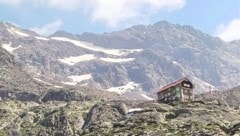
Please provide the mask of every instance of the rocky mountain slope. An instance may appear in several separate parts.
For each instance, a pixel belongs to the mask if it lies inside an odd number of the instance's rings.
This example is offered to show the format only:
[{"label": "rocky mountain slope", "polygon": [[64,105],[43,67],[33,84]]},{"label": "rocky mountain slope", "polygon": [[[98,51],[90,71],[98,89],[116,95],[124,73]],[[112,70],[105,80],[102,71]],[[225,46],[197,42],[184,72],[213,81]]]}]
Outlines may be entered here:
[{"label": "rocky mountain slope", "polygon": [[184,26],[172,24],[164,21],[155,24],[146,26],[142,25],[136,26],[117,32],[107,33],[100,35],[85,33],[81,35],[70,34],[63,31],[57,32],[49,37],[45,37],[31,31],[19,28],[8,23],[0,23],[0,45],[17,58],[16,61],[36,80],[56,86],[84,86],[98,88],[121,95],[127,93],[127,96],[134,96],[133,99],[152,99],[144,95],[148,92],[154,92],[158,88],[184,76],[189,77],[196,85],[196,92],[203,92],[207,90],[209,85],[219,88],[228,88],[239,85],[240,70],[240,66],[238,42],[228,43],[197,30],[190,26]]},{"label": "rocky mountain slope", "polygon": [[38,80],[33,78],[28,74],[22,70],[21,66],[15,60],[14,56],[1,47],[0,48],[0,100],[16,100],[25,102],[27,101],[31,101],[39,103],[51,101],[68,101],[66,102],[73,101],[93,100],[97,100],[106,99],[104,100],[127,99],[114,93],[102,91],[102,90],[94,88],[82,87],[77,87],[59,86],[53,85],[38,79]]},{"label": "rocky mountain slope", "polygon": [[[33,79],[20,69],[22,68],[15,63],[14,57],[0,46],[1,79],[0,96],[0,136],[19,136],[24,135],[28,136],[41,135],[45,136],[52,135],[60,135],[64,136],[79,135],[85,135],[89,136],[94,135],[179,135],[229,135],[240,134],[240,113],[239,108],[235,110],[222,100],[200,100],[192,102],[182,103],[173,103],[173,105],[162,104],[154,101],[145,102],[141,101],[122,100],[124,98],[105,91],[83,87],[79,88],[71,88],[64,86],[66,88],[57,88],[51,85],[46,84]],[[230,105],[232,100],[239,99],[237,93],[239,94],[239,86],[228,91],[232,97],[228,97],[227,101]],[[108,100],[116,99],[112,101]]]}]

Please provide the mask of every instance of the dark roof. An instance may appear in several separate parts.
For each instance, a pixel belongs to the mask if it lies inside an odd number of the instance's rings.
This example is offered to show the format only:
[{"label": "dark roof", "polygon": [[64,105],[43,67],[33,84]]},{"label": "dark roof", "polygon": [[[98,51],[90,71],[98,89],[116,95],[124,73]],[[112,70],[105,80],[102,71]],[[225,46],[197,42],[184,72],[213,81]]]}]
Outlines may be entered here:
[{"label": "dark roof", "polygon": [[155,93],[163,92],[163,91],[172,87],[175,86],[183,81],[189,81],[187,77],[183,77],[185,78],[182,78],[174,82],[163,87],[159,90]]}]

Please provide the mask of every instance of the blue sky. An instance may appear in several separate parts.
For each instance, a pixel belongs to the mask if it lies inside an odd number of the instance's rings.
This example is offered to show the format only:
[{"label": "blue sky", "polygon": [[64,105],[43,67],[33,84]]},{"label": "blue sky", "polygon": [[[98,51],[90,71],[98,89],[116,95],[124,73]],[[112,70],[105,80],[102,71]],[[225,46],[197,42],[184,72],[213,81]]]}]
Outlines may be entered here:
[{"label": "blue sky", "polygon": [[202,31],[221,38],[226,41],[230,41],[236,39],[240,39],[240,0],[0,0],[0,21],[9,21],[21,27],[34,30],[43,35],[48,35],[58,30],[64,30],[73,33],[80,34],[84,32],[102,33],[120,30],[138,24],[152,24],[162,20],[166,20],[170,22],[175,23],[191,25]]}]

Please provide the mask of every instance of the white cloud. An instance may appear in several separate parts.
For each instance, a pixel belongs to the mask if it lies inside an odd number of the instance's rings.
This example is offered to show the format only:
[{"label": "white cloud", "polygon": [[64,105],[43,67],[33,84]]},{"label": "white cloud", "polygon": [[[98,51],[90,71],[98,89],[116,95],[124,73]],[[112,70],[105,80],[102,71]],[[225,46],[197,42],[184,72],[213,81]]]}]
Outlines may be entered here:
[{"label": "white cloud", "polygon": [[85,14],[90,17],[93,22],[100,22],[104,23],[107,27],[115,27],[119,25],[126,25],[140,23],[149,21],[151,17],[162,10],[173,10],[180,9],[185,6],[186,0],[86,0],[31,0],[0,0],[0,4],[2,3],[11,5],[22,4],[27,2],[32,4],[36,6],[43,6],[56,9],[67,11],[72,11],[81,12]]},{"label": "white cloud", "polygon": [[63,10],[67,10],[72,11],[70,10],[75,10],[80,6],[81,2],[81,0],[35,0],[35,2],[34,0],[35,4],[39,5],[43,5],[43,6],[45,5],[49,7],[55,8]]},{"label": "white cloud", "polygon": [[74,10],[78,8],[81,3],[81,0],[0,0],[0,4],[2,4],[14,6],[20,5],[27,2],[36,6],[45,6],[58,9],[67,10]]},{"label": "white cloud", "polygon": [[178,9],[182,8],[185,4],[185,0],[133,0],[92,0],[92,3],[89,8],[90,8],[90,13],[93,21],[98,21],[103,22],[107,25],[113,27],[114,27],[122,23],[129,22],[137,22],[140,20],[148,20],[149,18],[160,10],[164,9],[167,10],[171,10]]},{"label": "white cloud", "polygon": [[3,4],[15,6],[21,3],[23,1],[21,0],[0,0],[0,4]]},{"label": "white cloud", "polygon": [[216,34],[216,36],[220,37],[223,40],[229,42],[235,40],[240,39],[240,17],[239,19],[235,19],[226,24],[221,24],[218,28]]},{"label": "white cloud", "polygon": [[62,25],[62,21],[61,20],[57,20],[55,21],[50,23],[42,27],[37,27],[29,28],[32,30],[38,33],[46,36],[55,32],[58,30],[59,30],[60,26]]}]

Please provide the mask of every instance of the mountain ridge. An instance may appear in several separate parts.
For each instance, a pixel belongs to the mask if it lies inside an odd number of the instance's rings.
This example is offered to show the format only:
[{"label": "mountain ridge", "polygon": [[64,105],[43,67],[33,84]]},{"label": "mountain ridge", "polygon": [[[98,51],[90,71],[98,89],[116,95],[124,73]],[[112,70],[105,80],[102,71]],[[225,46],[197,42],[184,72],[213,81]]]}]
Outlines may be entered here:
[{"label": "mountain ridge", "polygon": [[218,88],[229,88],[237,85],[239,78],[239,66],[240,62],[238,58],[238,51],[233,48],[239,46],[234,43],[230,44],[202,32],[190,26],[174,24],[165,21],[156,23],[152,25],[140,25],[117,32],[108,33],[100,35],[87,33],[80,35],[72,34],[62,31],[56,33],[47,38],[40,35],[35,35],[30,32],[16,28],[11,30],[12,34],[5,30],[11,29],[10,25],[1,33],[8,33],[8,36],[0,37],[1,45],[11,43],[10,47],[12,48],[13,54],[26,71],[36,78],[43,77],[44,80],[54,81],[58,83],[65,83],[74,82],[73,77],[79,77],[89,74],[92,76],[88,79],[78,80],[76,84],[80,85],[95,86],[107,90],[114,87],[118,87],[126,85],[132,81],[140,86],[132,90],[142,90],[145,92],[152,92],[158,88],[182,77],[187,76],[197,84],[197,92],[202,92],[207,90],[208,86],[214,86]]}]

